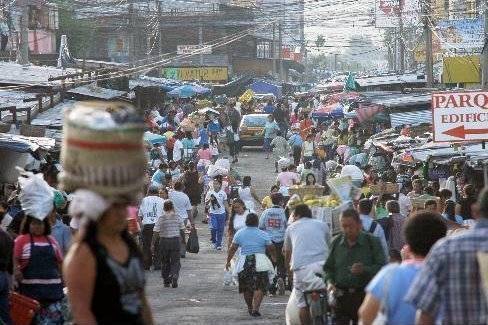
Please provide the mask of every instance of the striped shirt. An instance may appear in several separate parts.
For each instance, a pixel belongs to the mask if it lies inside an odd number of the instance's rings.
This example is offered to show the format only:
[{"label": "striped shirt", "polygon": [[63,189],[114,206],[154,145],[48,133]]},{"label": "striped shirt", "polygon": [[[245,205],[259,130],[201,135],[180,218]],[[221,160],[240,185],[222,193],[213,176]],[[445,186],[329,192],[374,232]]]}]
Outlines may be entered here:
[{"label": "striped shirt", "polygon": [[478,251],[488,252],[488,220],[483,218],[476,222],[475,228],[444,239],[436,243],[425,261],[424,267],[420,270],[405,299],[417,308],[433,316],[437,316],[441,310],[442,324],[488,324],[488,311],[486,299],[484,295],[482,279],[481,279],[476,255]]},{"label": "striped shirt", "polygon": [[180,230],[184,230],[185,228],[184,222],[178,217],[175,212],[167,212],[160,216],[157,220],[153,229],[154,232],[159,232],[160,238],[175,238],[180,237]]},{"label": "striped shirt", "polygon": [[[30,256],[31,252],[31,240],[29,234],[24,234],[19,236],[15,239],[14,250],[14,257],[19,263],[19,267],[22,269],[26,267],[29,261]],[[48,236],[50,243],[45,236],[33,236],[33,244],[36,246],[47,246],[52,245],[55,251],[56,256],[58,263],[62,263],[63,257],[61,250],[60,252],[59,246],[54,237]]]}]

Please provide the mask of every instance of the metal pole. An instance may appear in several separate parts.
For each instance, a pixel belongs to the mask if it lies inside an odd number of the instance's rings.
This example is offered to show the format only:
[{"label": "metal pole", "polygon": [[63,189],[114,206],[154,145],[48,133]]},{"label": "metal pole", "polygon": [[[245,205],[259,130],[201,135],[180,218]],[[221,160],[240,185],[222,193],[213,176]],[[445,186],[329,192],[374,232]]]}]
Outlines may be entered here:
[{"label": "metal pole", "polygon": [[279,57],[280,81],[283,82],[284,80],[283,62],[282,43],[282,24],[280,21],[279,26],[279,48],[278,59]]},{"label": "metal pole", "polygon": [[203,27],[201,17],[199,20],[199,42],[200,54],[199,56],[200,66],[203,66],[203,54],[201,48],[202,50],[203,44]]},{"label": "metal pole", "polygon": [[23,0],[21,4],[22,8],[22,13],[20,17],[20,38],[19,47],[17,50],[17,63],[22,64],[29,64],[29,52],[28,33],[29,35],[28,27],[29,7]]},{"label": "metal pole", "polygon": [[158,61],[161,60],[162,50],[162,38],[161,17],[161,1],[159,0],[155,0],[157,1],[158,17],[158,41],[159,45],[158,52]]},{"label": "metal pole", "polygon": [[481,64],[482,70],[482,88],[486,90],[487,88],[488,90],[488,50],[487,46],[488,36],[488,1],[484,0],[484,13],[483,11],[484,19],[484,45],[482,53],[482,66]]},{"label": "metal pole", "polygon": [[277,72],[276,71],[276,64],[275,60],[276,56],[276,37],[275,28],[275,24],[273,21],[273,32],[272,51],[272,56],[271,54],[272,60],[272,71],[273,77],[276,77]]},{"label": "metal pole", "polygon": [[405,71],[405,57],[404,53],[405,45],[403,39],[404,35],[404,29],[402,15],[402,9],[400,5],[399,12],[399,71],[402,75]]},{"label": "metal pole", "polygon": [[429,25],[430,20],[431,16],[431,0],[425,0],[424,5],[424,29],[426,40],[426,58],[425,65],[427,81],[426,88],[432,88],[434,83],[433,76],[433,64],[432,41],[432,31]]}]

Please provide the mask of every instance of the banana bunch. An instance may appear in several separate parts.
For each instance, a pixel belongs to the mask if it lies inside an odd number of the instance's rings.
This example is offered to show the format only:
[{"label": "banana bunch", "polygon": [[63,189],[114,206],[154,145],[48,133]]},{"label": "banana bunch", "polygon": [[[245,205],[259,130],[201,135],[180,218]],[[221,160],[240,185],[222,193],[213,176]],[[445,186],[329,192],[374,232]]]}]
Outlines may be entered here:
[{"label": "banana bunch", "polygon": [[319,197],[311,195],[305,195],[303,201],[306,204],[310,207],[327,207],[334,208],[340,205],[342,201],[338,198],[334,196],[323,196]]}]

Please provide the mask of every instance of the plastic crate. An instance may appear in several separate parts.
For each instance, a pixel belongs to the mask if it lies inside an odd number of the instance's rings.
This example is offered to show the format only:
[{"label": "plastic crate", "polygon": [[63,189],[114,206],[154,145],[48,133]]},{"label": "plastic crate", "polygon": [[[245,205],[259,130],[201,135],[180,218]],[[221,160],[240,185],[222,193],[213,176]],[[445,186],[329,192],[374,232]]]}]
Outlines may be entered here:
[{"label": "plastic crate", "polygon": [[33,299],[15,292],[11,292],[9,299],[9,311],[12,322],[13,325],[30,325],[32,322],[37,312],[40,308],[39,302]]}]

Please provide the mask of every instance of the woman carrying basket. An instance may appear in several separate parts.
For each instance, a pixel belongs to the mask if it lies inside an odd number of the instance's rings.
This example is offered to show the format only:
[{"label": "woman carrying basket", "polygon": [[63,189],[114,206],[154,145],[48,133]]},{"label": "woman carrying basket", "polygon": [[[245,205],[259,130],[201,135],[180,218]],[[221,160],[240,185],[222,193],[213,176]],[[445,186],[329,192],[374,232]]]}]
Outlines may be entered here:
[{"label": "woman carrying basket", "polygon": [[15,240],[14,249],[14,276],[19,285],[19,293],[38,301],[41,306],[34,319],[34,324],[64,324],[61,301],[64,296],[60,269],[63,257],[56,241],[51,235],[51,227],[47,217],[54,212],[54,195],[53,191],[41,176],[26,172],[19,177],[19,183],[22,189],[19,197],[25,216],[22,222],[20,234]]}]

